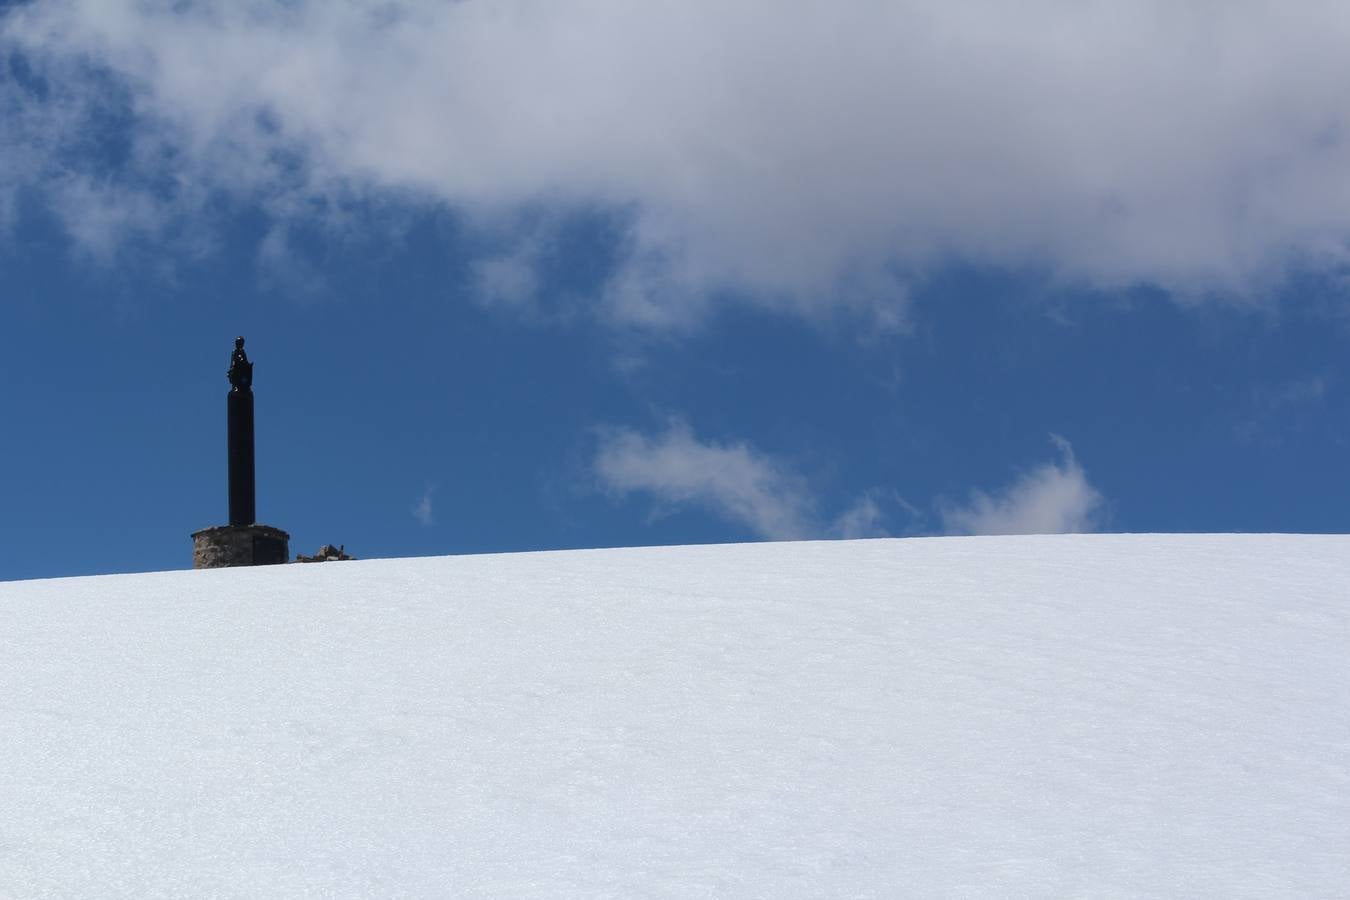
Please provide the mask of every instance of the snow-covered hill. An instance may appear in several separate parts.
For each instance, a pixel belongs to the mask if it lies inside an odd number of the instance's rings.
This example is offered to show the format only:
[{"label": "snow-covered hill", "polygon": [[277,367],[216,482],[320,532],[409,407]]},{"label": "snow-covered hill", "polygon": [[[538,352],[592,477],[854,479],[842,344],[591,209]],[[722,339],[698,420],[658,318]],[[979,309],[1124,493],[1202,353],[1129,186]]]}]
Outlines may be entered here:
[{"label": "snow-covered hill", "polygon": [[438,558],[0,583],[0,896],[9,897],[1341,897],[1350,896],[1350,538],[1305,536],[1055,536],[743,545]]}]

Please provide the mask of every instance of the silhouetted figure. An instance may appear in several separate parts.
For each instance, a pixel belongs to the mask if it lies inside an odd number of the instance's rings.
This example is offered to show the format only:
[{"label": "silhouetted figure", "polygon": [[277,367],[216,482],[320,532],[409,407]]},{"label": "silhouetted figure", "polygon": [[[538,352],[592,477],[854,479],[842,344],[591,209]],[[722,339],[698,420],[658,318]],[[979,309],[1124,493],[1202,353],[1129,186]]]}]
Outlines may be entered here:
[{"label": "silhouetted figure", "polygon": [[235,339],[235,347],[232,355],[230,368],[226,374],[234,390],[251,389],[253,364],[249,361],[244,350],[244,337],[240,336]]}]

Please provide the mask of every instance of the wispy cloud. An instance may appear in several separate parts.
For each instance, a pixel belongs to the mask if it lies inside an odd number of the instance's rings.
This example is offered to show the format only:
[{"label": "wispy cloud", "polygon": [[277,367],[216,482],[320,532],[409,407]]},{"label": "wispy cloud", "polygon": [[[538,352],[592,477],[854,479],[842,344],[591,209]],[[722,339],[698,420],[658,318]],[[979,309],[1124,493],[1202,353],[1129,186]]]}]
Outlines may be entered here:
[{"label": "wispy cloud", "polygon": [[1097,530],[1103,507],[1103,497],[1089,482],[1068,441],[1057,435],[1051,435],[1052,439],[1060,454],[1059,460],[1046,463],[1024,474],[995,495],[974,489],[964,504],[943,503],[939,511],[945,530],[950,534],[992,535],[1011,534],[1077,533]]},{"label": "wispy cloud", "polygon": [[[825,505],[806,477],[782,461],[742,441],[721,442],[699,438],[684,421],[675,419],[660,432],[645,434],[626,427],[602,430],[593,468],[601,486],[614,495],[643,494],[655,501],[655,515],[686,506],[697,506],[769,540],[888,537],[896,533],[888,524],[899,515],[912,521],[903,534],[922,533],[927,515],[894,491],[868,490],[833,517],[820,515]],[[1050,436],[1060,456],[1029,471],[995,494],[973,489],[965,503],[939,502],[936,511],[945,533],[985,535],[1082,532],[1096,530],[1103,521],[1105,498],[1090,484],[1069,443],[1058,435]]]},{"label": "wispy cloud", "polygon": [[644,492],[666,506],[690,504],[700,506],[765,538],[779,540],[799,539],[813,535],[812,502],[804,480],[777,462],[742,442],[724,444],[699,440],[686,423],[672,422],[664,432],[650,437],[629,429],[614,429],[603,432],[593,467],[603,487],[616,494]]},{"label": "wispy cloud", "polygon": [[836,518],[831,529],[831,535],[843,539],[853,539],[886,537],[891,535],[884,524],[886,518],[876,492],[868,492]]},{"label": "wispy cloud", "polygon": [[[775,0],[644,4],[615,0],[460,2],[141,3],[134,0],[51,0],[10,7],[3,19],[2,51],[21,59],[40,90],[11,80],[0,85],[7,134],[0,136],[0,215],[13,213],[12,192],[75,177],[113,189],[67,193],[60,213],[80,242],[101,253],[128,228],[200,221],[220,197],[249,201],[281,219],[340,216],[349,197],[452,205],[470,220],[542,205],[606,208],[626,221],[623,250],[598,297],[601,316],[663,330],[695,324],[716,298],[738,298],[808,318],[849,309],[893,328],[904,322],[907,285],[946,258],[1034,269],[1108,286],[1150,282],[1195,295],[1251,295],[1294,265],[1335,272],[1349,260],[1350,111],[1340,86],[1350,80],[1350,6],[1333,0],[1233,3],[1146,1],[1125,4],[919,0],[872,3],[801,2],[787,15]],[[528,311],[529,255],[481,266],[478,285],[489,295]]]},{"label": "wispy cloud", "polygon": [[472,270],[476,296],[485,304],[506,308],[520,314],[533,314],[537,308],[537,297],[540,285],[536,265],[536,251],[532,242],[527,242],[505,254],[483,258],[473,263]]},{"label": "wispy cloud", "polygon": [[1246,415],[1239,418],[1234,427],[1236,433],[1241,440],[1249,442],[1278,442],[1291,431],[1302,427],[1308,414],[1322,407],[1325,401],[1328,387],[1328,378],[1318,375],[1279,383],[1258,385],[1251,390]]},{"label": "wispy cloud", "polygon": [[429,485],[411,509],[412,514],[417,521],[424,526],[431,526],[435,524],[433,505],[433,497],[437,486]]}]

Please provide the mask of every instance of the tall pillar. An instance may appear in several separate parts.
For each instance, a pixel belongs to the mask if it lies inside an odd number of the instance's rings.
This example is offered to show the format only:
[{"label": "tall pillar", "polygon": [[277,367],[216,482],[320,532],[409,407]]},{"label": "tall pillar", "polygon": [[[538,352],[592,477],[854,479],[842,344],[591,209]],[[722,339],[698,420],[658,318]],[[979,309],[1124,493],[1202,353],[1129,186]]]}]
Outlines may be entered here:
[{"label": "tall pillar", "polygon": [[233,386],[227,395],[228,413],[228,461],[229,525],[234,526],[246,526],[256,522],[255,501],[254,428],[253,397],[251,386]]},{"label": "tall pillar", "polygon": [[231,388],[227,396],[227,420],[229,524],[200,530],[192,535],[194,543],[193,568],[207,568],[287,563],[289,534],[279,529],[256,523],[255,496],[254,417],[252,385],[252,365],[244,351],[244,337],[236,339],[228,376]]}]

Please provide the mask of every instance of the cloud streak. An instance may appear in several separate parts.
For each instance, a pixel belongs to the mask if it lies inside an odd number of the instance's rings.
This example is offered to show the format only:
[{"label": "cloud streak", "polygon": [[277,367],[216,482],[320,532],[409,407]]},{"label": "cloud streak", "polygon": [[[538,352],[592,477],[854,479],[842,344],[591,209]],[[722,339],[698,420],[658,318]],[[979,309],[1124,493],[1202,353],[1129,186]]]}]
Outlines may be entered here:
[{"label": "cloud streak", "polygon": [[412,516],[424,527],[429,527],[435,524],[433,501],[435,486],[428,486],[411,509]]},{"label": "cloud streak", "polygon": [[[743,442],[721,442],[699,438],[685,422],[675,419],[661,433],[645,434],[629,428],[602,429],[592,468],[601,486],[616,497],[642,493],[656,501],[656,515],[681,507],[696,506],[769,540],[833,538],[852,539],[890,536],[885,491],[866,491],[831,521],[819,515],[823,505],[807,479],[787,464]],[[939,503],[937,511],[945,533],[967,535],[1074,533],[1098,530],[1103,518],[1105,498],[1090,484],[1069,443],[1058,435],[1050,436],[1061,457],[1026,472],[995,494],[973,489],[965,503]],[[923,519],[922,512],[891,491],[889,498],[910,518]]]},{"label": "cloud streak", "polygon": [[[822,505],[808,480],[782,461],[741,441],[702,440],[683,420],[674,420],[660,433],[645,434],[629,428],[601,429],[592,469],[603,490],[618,497],[639,493],[656,500],[656,514],[689,506],[696,506],[768,540],[803,540],[827,537],[846,538],[889,537],[887,500],[914,519],[923,519],[921,511],[892,491],[868,490],[832,520],[819,516]],[[1060,458],[1026,472],[994,494],[972,489],[966,503],[939,502],[937,512],[946,534],[1051,534],[1091,532],[1102,524],[1106,501],[1090,482],[1067,440],[1052,433]]]},{"label": "cloud streak", "polygon": [[983,535],[1077,533],[1097,530],[1104,503],[1102,496],[1088,481],[1068,442],[1056,434],[1051,437],[1062,457],[1058,460],[1044,464],[1026,473],[994,495],[974,489],[965,504],[943,504],[939,510],[945,530],[950,534]]},{"label": "cloud streak", "polygon": [[593,468],[602,486],[613,494],[646,493],[666,507],[696,505],[750,530],[756,536],[774,540],[802,539],[813,535],[811,508],[813,504],[804,481],[781,464],[744,443],[721,444],[699,440],[685,423],[673,422],[664,433],[648,437],[628,428],[603,431]]},{"label": "cloud streak", "polygon": [[[167,233],[222,195],[261,204],[276,217],[340,217],[345,197],[451,205],[469,219],[493,220],[533,204],[607,209],[626,226],[623,252],[598,295],[601,316],[650,328],[687,328],[708,312],[711,297],[731,297],[807,318],[850,310],[889,328],[903,325],[908,286],[946,260],[1005,266],[1106,287],[1153,283],[1189,296],[1253,297],[1293,267],[1338,270],[1350,262],[1350,54],[1350,6],[1329,0],[1300,3],[1141,0],[1135,3],[857,2],[743,0],[644,5],[614,0],[474,0],[442,4],[343,2],[264,4],[45,0],[6,13],[0,49],[23,62],[45,89],[4,88],[8,138],[0,138],[0,208],[12,212],[15,184],[41,176],[77,240],[101,254],[128,225]],[[517,304],[532,288],[526,259],[479,269],[483,290]],[[126,158],[110,160],[91,125],[127,131]],[[103,97],[116,99],[127,123],[108,125]]]}]

